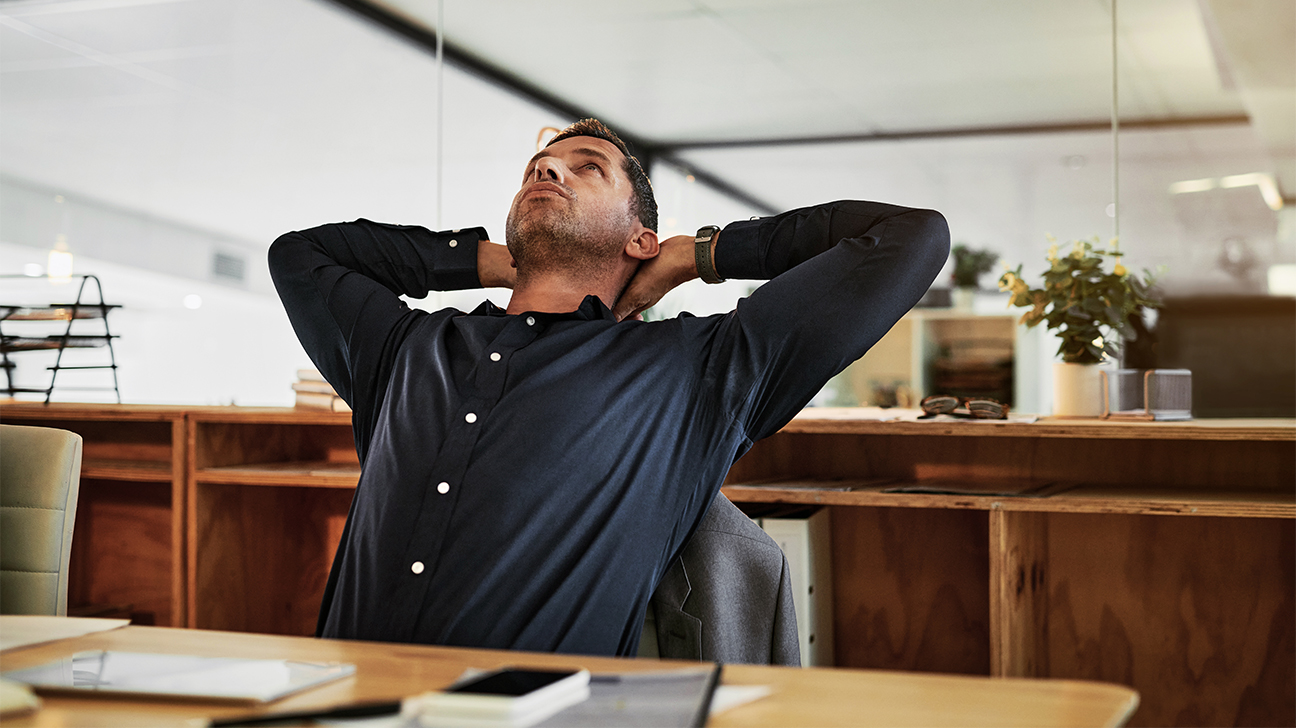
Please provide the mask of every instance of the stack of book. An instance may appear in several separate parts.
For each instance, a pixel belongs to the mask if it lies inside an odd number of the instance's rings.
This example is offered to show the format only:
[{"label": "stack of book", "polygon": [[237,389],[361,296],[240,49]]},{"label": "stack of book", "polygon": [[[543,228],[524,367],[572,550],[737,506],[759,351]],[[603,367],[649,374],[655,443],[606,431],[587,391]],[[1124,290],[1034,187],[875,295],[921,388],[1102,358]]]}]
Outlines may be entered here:
[{"label": "stack of book", "polygon": [[299,369],[297,373],[298,381],[293,383],[292,387],[296,395],[296,407],[325,410],[336,412],[352,412],[350,406],[341,398],[337,394],[333,388],[323,377],[318,370],[311,369]]}]

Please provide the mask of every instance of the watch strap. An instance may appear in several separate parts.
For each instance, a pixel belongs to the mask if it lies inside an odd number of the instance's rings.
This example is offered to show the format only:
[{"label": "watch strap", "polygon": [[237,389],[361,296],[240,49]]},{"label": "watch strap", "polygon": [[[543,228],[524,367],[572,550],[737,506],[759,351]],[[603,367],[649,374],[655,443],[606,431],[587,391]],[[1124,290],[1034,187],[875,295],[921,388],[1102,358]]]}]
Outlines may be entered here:
[{"label": "watch strap", "polygon": [[712,256],[712,244],[720,230],[719,226],[711,225],[700,228],[695,236],[695,263],[699,277],[708,284],[715,284],[724,282],[715,269]]}]

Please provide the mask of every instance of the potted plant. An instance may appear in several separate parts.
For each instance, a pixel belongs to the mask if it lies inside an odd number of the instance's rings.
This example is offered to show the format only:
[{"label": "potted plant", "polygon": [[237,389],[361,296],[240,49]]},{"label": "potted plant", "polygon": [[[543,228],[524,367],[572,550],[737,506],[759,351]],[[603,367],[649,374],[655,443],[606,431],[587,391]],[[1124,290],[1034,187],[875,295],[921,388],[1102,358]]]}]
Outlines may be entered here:
[{"label": "potted plant", "polygon": [[[1102,413],[1101,382],[1098,364],[1115,358],[1117,337],[1136,338],[1130,320],[1141,313],[1142,309],[1161,305],[1151,288],[1155,277],[1145,270],[1143,278],[1131,273],[1122,265],[1117,240],[1111,241],[1111,250],[1099,250],[1097,236],[1091,241],[1075,241],[1070,255],[1060,256],[1056,242],[1049,248],[1043,288],[1031,288],[1021,277],[1022,266],[1004,273],[999,282],[999,290],[1011,292],[1010,306],[1030,307],[1019,321],[1030,327],[1043,323],[1062,340],[1058,352],[1063,361],[1054,364],[1054,414],[1065,416],[1097,416]],[[1103,269],[1105,258],[1115,263],[1110,271]]]},{"label": "potted plant", "polygon": [[978,250],[960,242],[953,247],[954,269],[952,276],[955,287],[954,296],[955,309],[971,310],[975,292],[979,286],[979,276],[991,270],[999,255],[989,250]]}]

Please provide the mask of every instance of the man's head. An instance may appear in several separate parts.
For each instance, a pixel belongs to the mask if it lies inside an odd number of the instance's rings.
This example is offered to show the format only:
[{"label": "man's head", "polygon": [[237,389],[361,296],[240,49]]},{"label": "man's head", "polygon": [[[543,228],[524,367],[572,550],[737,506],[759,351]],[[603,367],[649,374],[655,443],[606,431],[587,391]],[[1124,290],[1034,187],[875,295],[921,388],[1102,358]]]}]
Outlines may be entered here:
[{"label": "man's head", "polygon": [[[656,254],[657,207],[650,184],[638,160],[629,154],[624,142],[600,122],[587,118],[560,132],[528,163],[521,187],[512,204],[506,226],[506,242],[522,276],[554,270],[582,276],[600,275],[633,262]],[[649,237],[651,254],[643,252]]]}]

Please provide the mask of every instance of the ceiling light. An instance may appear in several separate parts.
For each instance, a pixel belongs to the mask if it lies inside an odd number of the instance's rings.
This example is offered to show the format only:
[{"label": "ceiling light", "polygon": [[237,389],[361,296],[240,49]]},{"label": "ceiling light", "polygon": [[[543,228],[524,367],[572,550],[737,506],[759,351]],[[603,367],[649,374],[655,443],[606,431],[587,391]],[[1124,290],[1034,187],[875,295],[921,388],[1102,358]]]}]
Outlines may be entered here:
[{"label": "ceiling light", "polygon": [[201,296],[194,294],[189,294],[184,297],[183,304],[187,309],[194,310],[199,309],[202,305],[203,302]]},{"label": "ceiling light", "polygon": [[1281,264],[1269,266],[1267,273],[1268,291],[1270,295],[1279,296],[1296,296],[1296,264]]},{"label": "ceiling light", "polygon": [[44,269],[40,264],[34,263],[29,263],[24,265],[23,270],[23,275],[31,277],[40,277],[44,275]]},{"label": "ceiling light", "polygon": [[1169,190],[1171,194],[1179,194],[1206,191],[1217,188],[1235,188],[1251,186],[1257,186],[1266,204],[1274,211],[1282,209],[1283,201],[1272,174],[1258,172],[1226,176],[1218,179],[1208,178],[1182,181],[1171,184]]},{"label": "ceiling light", "polygon": [[1171,184],[1169,190],[1171,194],[1179,194],[1206,191],[1213,189],[1217,186],[1216,180],[1209,178],[1199,179],[1182,181]]},{"label": "ceiling light", "polygon": [[66,235],[60,234],[56,238],[54,248],[49,251],[47,269],[51,280],[62,282],[70,280],[73,268],[73,255],[68,251]]}]

